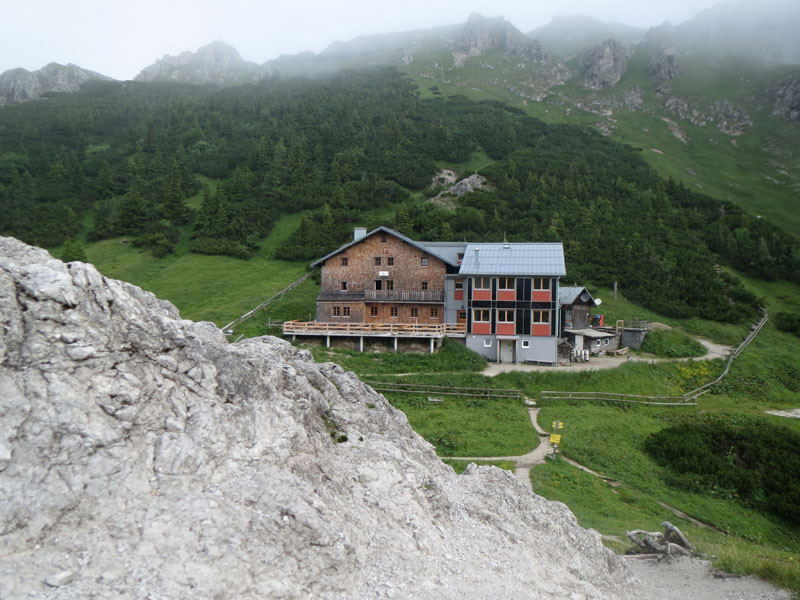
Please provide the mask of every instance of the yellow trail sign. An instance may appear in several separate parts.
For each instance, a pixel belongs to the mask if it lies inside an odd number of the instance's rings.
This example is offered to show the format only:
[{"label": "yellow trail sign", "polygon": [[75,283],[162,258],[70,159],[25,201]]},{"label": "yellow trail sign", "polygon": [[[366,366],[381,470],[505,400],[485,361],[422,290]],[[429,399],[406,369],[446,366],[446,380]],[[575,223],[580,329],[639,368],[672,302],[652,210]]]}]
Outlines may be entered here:
[{"label": "yellow trail sign", "polygon": [[557,444],[559,444],[562,436],[559,434],[551,434],[549,439],[550,443]]}]

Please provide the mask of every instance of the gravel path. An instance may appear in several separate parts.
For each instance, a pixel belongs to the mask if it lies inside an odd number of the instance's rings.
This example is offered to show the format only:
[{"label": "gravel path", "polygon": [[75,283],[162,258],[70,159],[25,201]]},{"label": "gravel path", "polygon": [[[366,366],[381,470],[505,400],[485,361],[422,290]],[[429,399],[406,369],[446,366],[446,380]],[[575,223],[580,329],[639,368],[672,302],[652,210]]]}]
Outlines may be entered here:
[{"label": "gravel path", "polygon": [[[646,592],[639,600],[791,600],[793,595],[753,576],[740,577],[714,571],[710,562],[695,558],[678,558],[667,560],[627,558],[626,563],[645,586]],[[552,450],[547,433],[537,422],[539,408],[529,408],[530,421],[541,439],[538,447],[525,455],[496,457],[446,457],[459,460],[490,461],[510,461],[515,463],[515,476],[533,492],[530,476],[531,467],[544,462],[545,458]],[[568,463],[605,480],[612,486],[617,483],[563,456]],[[668,509],[680,513],[673,507],[661,504]],[[680,514],[692,521],[691,516]],[[697,521],[698,526],[707,526]]]},{"label": "gravel path", "polygon": [[486,376],[492,377],[502,373],[517,371],[528,372],[570,372],[593,371],[616,368],[627,362],[645,362],[653,364],[663,362],[686,362],[692,360],[711,360],[728,357],[733,347],[715,343],[698,336],[697,341],[703,345],[707,350],[706,354],[700,357],[686,358],[661,358],[642,356],[628,355],[620,357],[610,356],[591,357],[588,363],[571,363],[567,366],[554,367],[550,366],[504,363],[489,363],[482,374]]}]

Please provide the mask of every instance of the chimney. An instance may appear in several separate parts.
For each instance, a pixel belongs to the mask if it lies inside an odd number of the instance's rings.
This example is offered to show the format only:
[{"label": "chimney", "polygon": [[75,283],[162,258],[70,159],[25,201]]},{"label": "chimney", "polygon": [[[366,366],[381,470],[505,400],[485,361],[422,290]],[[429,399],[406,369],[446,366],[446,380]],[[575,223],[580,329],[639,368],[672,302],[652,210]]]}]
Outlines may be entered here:
[{"label": "chimney", "polygon": [[365,227],[354,227],[353,241],[356,241],[366,236],[366,231],[367,231]]}]

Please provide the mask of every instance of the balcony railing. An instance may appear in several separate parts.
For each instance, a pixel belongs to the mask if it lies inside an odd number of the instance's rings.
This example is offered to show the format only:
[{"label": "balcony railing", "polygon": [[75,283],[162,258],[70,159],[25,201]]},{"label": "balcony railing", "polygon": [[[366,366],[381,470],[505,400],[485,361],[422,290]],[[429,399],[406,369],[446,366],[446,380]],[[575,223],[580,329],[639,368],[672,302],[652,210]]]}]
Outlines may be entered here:
[{"label": "balcony railing", "polygon": [[313,321],[309,322],[295,321],[288,321],[283,324],[283,334],[305,335],[360,336],[395,337],[430,337],[439,338],[444,336],[465,337],[465,324],[461,323],[429,324],[405,323],[378,324],[362,323],[328,323]]},{"label": "balcony railing", "polygon": [[385,301],[408,302],[444,302],[444,291],[422,290],[365,290],[364,295],[365,301]]}]

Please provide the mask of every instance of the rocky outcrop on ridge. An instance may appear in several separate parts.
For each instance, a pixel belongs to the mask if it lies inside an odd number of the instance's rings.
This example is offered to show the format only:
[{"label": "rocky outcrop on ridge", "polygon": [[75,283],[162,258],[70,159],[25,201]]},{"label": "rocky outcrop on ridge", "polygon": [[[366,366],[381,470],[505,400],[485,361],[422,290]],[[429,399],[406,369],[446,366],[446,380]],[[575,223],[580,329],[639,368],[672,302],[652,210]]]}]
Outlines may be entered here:
[{"label": "rocky outcrop on ridge", "polygon": [[229,345],[215,325],[181,320],[175,307],[132,285],[105,278],[88,264],[58,262],[45,252],[9,238],[0,238],[0,510],[0,586],[4,598],[41,597],[52,592],[59,598],[312,598],[639,598],[641,590],[619,559],[601,545],[599,534],[581,528],[565,505],[536,497],[510,474],[493,467],[471,467],[460,477],[438,459],[432,446],[413,433],[404,415],[351,374],[330,363],[316,365],[309,353],[267,336]]},{"label": "rocky outcrop on ridge", "polygon": [[524,60],[541,61],[546,61],[549,57],[538,41],[528,38],[508,21],[502,17],[490,18],[474,13],[469,18],[464,26],[461,34],[454,43],[453,47],[454,53],[469,56],[480,56],[493,49],[500,49],[507,56]]},{"label": "rocky outcrop on ridge", "polygon": [[597,90],[612,87],[622,78],[626,71],[628,62],[633,54],[632,49],[627,45],[610,38],[584,52],[581,56],[581,63],[583,67],[585,76],[585,85],[590,89]]},{"label": "rocky outcrop on ridge", "polygon": [[12,69],[0,74],[0,104],[15,104],[39,98],[45,93],[54,92],[76,92],[84,82],[95,80],[101,80],[112,81],[110,77],[85,69],[71,63],[66,66],[53,62],[38,70],[32,72],[22,68]]},{"label": "rocky outcrop on ridge", "polygon": [[198,49],[196,53],[186,51],[176,56],[167,55],[142,70],[133,80],[140,81],[170,81],[200,84],[226,84],[257,80],[266,74],[266,70],[256,63],[245,61],[234,47],[222,42],[214,42]]},{"label": "rocky outcrop on ridge", "polygon": [[769,103],[773,105],[772,114],[790,120],[796,120],[800,119],[800,74],[796,74],[781,79],[778,81],[767,90],[766,95]]}]

